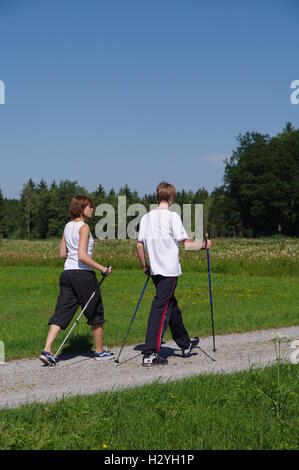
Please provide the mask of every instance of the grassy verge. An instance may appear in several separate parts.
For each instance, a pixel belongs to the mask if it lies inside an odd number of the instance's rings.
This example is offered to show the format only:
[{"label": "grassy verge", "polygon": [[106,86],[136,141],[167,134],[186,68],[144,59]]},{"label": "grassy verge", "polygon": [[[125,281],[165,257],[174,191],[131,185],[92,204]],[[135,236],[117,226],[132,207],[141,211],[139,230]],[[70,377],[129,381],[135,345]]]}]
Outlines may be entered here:
[{"label": "grassy verge", "polygon": [[297,431],[298,421],[298,366],[290,365],[280,365],[278,382],[278,365],[262,370],[253,370],[231,375],[205,375],[169,384],[154,384],[130,390],[67,399],[51,404],[39,404],[24,406],[18,409],[0,411],[0,449],[203,449],[298,449]]},{"label": "grassy verge", "polygon": [[[5,342],[6,352],[6,359],[35,356],[43,347],[48,328],[48,319],[53,314],[59,289],[58,282],[61,268],[49,267],[2,267],[0,274],[0,339]],[[298,293],[298,283],[296,278],[286,278],[233,275],[214,273],[212,277],[214,314],[216,334],[239,332],[282,326],[288,326],[298,323],[299,298]],[[128,270],[122,271],[117,270],[112,276],[105,280],[102,289],[106,320],[104,336],[104,343],[110,346],[121,344],[145,281],[145,276],[139,271]],[[185,323],[191,335],[207,336],[211,334],[209,287],[207,274],[186,272],[179,280],[176,295],[183,313]],[[142,302],[128,340],[128,344],[143,343],[145,334],[148,314],[154,294],[154,286],[150,283]],[[92,334],[83,316],[72,336],[69,345],[70,350],[86,349],[92,347]],[[62,339],[62,334],[57,341],[58,345]],[[169,338],[168,332],[165,338]]]}]

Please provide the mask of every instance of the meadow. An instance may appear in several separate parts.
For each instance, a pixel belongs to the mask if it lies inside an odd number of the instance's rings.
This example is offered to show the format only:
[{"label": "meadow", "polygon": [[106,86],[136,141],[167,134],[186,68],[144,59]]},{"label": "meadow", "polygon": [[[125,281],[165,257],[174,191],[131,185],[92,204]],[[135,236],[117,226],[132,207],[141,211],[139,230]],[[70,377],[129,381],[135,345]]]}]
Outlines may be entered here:
[{"label": "meadow", "polygon": [[[298,366],[277,362],[276,366],[260,370],[253,370],[231,375],[205,375],[167,384],[156,383],[134,389],[66,399],[55,403],[27,405],[14,410],[0,410],[0,449],[291,449],[298,448]],[[210,255],[216,342],[219,334],[295,325],[299,318],[299,239],[272,238],[255,240],[215,240]],[[60,240],[38,241],[25,241],[9,240],[0,243],[0,339],[5,342],[7,360],[25,357],[36,357],[43,346],[48,329],[47,323],[54,310],[59,287],[58,280],[64,264],[57,256]],[[121,345],[146,278],[140,269],[135,253],[135,243],[127,241],[96,241],[94,257],[105,265],[111,264],[115,270],[105,281],[102,290],[106,318],[104,340],[107,346]],[[183,312],[184,320],[191,335],[211,336],[211,322],[206,253],[181,252],[183,274],[179,280],[176,295]],[[153,285],[149,284],[128,339],[129,344],[143,344],[148,312],[154,292]],[[78,351],[92,348],[92,334],[85,320],[81,319],[64,351]]]},{"label": "meadow", "polygon": [[[262,240],[216,240],[210,253],[214,313],[216,334],[221,334],[292,325],[298,323],[299,301],[298,287],[299,267],[299,241],[291,239],[266,239]],[[59,240],[45,241],[3,241],[0,246],[0,338],[6,343],[6,360],[37,355],[42,347],[48,330],[48,320],[53,313],[59,289],[59,277],[64,262],[57,257]],[[105,344],[111,347],[121,344],[145,281],[145,276],[140,269],[135,252],[135,243],[130,241],[96,241],[94,258],[107,265],[111,264],[114,268],[113,274],[105,280],[102,289],[106,320],[105,327]],[[179,280],[176,294],[187,326],[191,335],[207,336],[211,334],[210,305],[206,253],[181,251],[183,275]],[[140,343],[144,341],[147,318],[154,292],[153,286],[150,282],[129,337],[128,344]],[[83,317],[68,345],[69,350],[92,348],[92,335]]]},{"label": "meadow", "polygon": [[[247,239],[213,239],[213,246],[210,252],[212,259],[211,268],[213,272],[260,276],[299,277],[299,239],[294,238],[272,237],[273,238]],[[1,240],[0,245],[0,266],[30,266],[34,267],[43,266],[63,267],[62,261],[58,258],[59,246],[60,241],[56,239],[50,240]],[[139,269],[139,263],[136,256],[135,242],[130,240],[96,240],[95,243],[93,256],[104,264],[111,264],[115,269],[132,270]],[[206,258],[202,252],[180,250],[180,256],[183,272],[206,272]]]}]

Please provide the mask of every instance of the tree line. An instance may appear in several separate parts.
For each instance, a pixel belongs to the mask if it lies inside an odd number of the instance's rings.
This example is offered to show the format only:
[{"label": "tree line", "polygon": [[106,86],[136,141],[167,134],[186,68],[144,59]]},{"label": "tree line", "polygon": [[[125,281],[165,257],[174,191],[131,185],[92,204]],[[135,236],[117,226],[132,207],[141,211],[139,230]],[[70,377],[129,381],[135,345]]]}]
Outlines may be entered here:
[{"label": "tree line", "polygon": [[[210,237],[229,236],[253,237],[280,234],[292,236],[299,236],[299,129],[294,129],[291,123],[287,123],[282,132],[273,137],[255,132],[240,134],[237,139],[238,144],[231,157],[226,159],[222,185],[217,187],[210,193],[204,188],[199,188],[196,192],[183,190],[178,192],[175,202],[181,206],[185,204],[204,204],[204,214],[205,230],[209,230]],[[69,203],[74,194],[88,194],[93,198],[95,206],[104,203],[112,204],[117,215],[118,207],[118,195],[126,195],[128,206],[135,203],[141,203],[149,210],[151,204],[156,202],[155,193],[142,196],[125,185],[117,192],[112,188],[108,193],[100,183],[96,190],[90,193],[76,181],[65,180],[47,185],[44,179],[37,183],[31,179],[23,185],[19,200],[4,198],[0,188],[0,238],[18,238],[41,239],[60,237],[64,226],[69,217]],[[93,234],[97,221],[97,217],[93,217],[90,226]]]}]

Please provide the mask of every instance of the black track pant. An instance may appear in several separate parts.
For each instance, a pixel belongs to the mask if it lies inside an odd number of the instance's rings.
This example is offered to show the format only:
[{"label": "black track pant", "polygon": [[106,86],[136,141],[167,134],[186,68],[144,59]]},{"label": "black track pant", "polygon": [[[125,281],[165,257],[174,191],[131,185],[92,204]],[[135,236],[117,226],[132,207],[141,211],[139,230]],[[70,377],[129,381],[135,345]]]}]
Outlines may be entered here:
[{"label": "black track pant", "polygon": [[142,354],[149,355],[155,352],[159,352],[163,336],[168,325],[169,325],[173,339],[180,348],[187,349],[190,344],[190,338],[186,329],[183,323],[181,310],[179,309],[177,301],[174,294],[177,283],[177,277],[165,277],[160,275],[151,276],[156,288],[156,295],[153,300],[149,316],[144,349]]}]

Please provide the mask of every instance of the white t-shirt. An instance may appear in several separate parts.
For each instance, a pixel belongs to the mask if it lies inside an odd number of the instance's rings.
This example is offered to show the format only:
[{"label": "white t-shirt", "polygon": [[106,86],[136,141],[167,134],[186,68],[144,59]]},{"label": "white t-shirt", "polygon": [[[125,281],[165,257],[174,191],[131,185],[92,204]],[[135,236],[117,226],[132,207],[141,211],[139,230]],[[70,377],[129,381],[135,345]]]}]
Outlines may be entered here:
[{"label": "white t-shirt", "polygon": [[140,229],[138,237],[138,241],[143,243],[148,254],[150,267],[150,271],[151,275],[160,275],[168,277],[175,277],[181,275],[181,267],[179,261],[179,242],[188,239],[188,235],[178,214],[167,209],[157,209],[151,211],[142,217],[140,224]]},{"label": "white t-shirt", "polygon": [[[64,236],[66,244],[67,250],[67,258],[64,265],[65,270],[75,269],[88,270],[92,270],[93,268],[81,262],[78,258],[78,252],[80,235],[79,232],[80,228],[84,225],[84,221],[79,221],[75,222],[71,221],[66,224],[64,231]],[[92,257],[94,242],[92,235],[90,234],[88,242],[87,253],[88,256]]]}]

